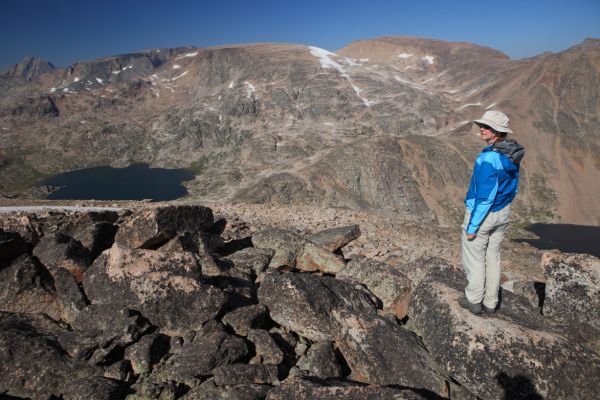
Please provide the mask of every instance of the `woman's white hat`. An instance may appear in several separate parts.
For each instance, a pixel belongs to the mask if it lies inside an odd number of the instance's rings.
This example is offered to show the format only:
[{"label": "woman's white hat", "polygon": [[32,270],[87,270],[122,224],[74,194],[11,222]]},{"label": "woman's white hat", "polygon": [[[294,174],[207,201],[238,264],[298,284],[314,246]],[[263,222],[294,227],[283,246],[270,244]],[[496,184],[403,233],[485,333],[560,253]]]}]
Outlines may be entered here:
[{"label": "woman's white hat", "polygon": [[513,132],[508,126],[509,119],[507,115],[499,111],[490,110],[485,112],[481,119],[475,120],[473,121],[474,123],[486,125],[498,132],[513,133]]}]

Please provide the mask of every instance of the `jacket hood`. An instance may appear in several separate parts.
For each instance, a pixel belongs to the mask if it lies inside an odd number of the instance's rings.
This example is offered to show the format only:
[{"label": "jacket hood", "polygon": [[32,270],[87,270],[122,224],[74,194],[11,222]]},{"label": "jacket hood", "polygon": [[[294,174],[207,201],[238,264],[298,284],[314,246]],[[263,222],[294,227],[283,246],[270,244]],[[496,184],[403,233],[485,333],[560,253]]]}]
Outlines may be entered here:
[{"label": "jacket hood", "polygon": [[514,164],[519,164],[525,155],[525,151],[524,147],[514,140],[510,139],[499,142],[492,144],[492,150],[502,154],[509,158]]}]

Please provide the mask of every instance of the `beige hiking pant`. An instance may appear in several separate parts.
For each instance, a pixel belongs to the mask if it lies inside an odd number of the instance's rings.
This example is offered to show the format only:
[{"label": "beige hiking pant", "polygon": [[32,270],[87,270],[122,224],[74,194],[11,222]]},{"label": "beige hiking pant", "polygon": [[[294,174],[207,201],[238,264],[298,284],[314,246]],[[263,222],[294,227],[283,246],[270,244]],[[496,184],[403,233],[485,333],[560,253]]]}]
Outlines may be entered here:
[{"label": "beige hiking pant", "polygon": [[500,284],[500,256],[501,244],[510,220],[510,204],[498,211],[489,213],[484,220],[478,231],[475,239],[471,241],[467,240],[465,230],[470,218],[470,211],[467,210],[462,227],[462,255],[463,267],[467,276],[468,284],[465,290],[466,297],[470,303],[475,304],[483,302],[483,305],[489,308],[495,308],[498,302],[498,295]]}]

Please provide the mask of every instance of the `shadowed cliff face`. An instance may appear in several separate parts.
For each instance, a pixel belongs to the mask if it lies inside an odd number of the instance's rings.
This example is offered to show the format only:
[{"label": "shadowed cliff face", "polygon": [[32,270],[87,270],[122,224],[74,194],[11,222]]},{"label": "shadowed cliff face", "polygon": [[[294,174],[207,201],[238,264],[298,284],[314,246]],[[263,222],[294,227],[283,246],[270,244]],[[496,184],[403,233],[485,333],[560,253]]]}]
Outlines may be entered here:
[{"label": "shadowed cliff face", "polygon": [[462,201],[472,162],[482,145],[468,121],[481,116],[486,109],[501,109],[509,114],[516,139],[528,148],[523,165],[521,191],[514,209],[517,217],[539,222],[600,223],[600,185],[600,149],[595,128],[599,123],[600,41],[591,39],[566,51],[524,60],[510,60],[498,51],[469,44],[400,37],[389,37],[354,42],[336,54],[308,46],[263,44],[209,48],[158,49],[79,63],[65,69],[46,68],[42,62],[19,65],[0,76],[5,92],[0,100],[0,193],[24,195],[39,178],[59,172],[97,165],[124,166],[137,161],[165,167],[192,167],[198,176],[187,185],[192,197],[199,200],[236,200],[256,203],[336,205],[350,208],[394,212],[428,222],[433,218],[444,224],[460,220]]}]

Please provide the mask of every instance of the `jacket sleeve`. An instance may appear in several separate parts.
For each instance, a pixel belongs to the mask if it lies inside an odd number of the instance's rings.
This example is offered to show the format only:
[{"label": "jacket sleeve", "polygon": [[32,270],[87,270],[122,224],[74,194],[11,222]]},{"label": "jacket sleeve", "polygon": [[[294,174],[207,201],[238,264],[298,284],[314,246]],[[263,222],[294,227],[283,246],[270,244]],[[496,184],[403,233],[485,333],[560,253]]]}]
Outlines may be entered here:
[{"label": "jacket sleeve", "polygon": [[477,175],[475,177],[476,193],[475,200],[469,223],[466,229],[467,234],[473,234],[477,232],[494,202],[498,189],[498,183],[499,171],[491,162],[484,160],[480,166]]}]

